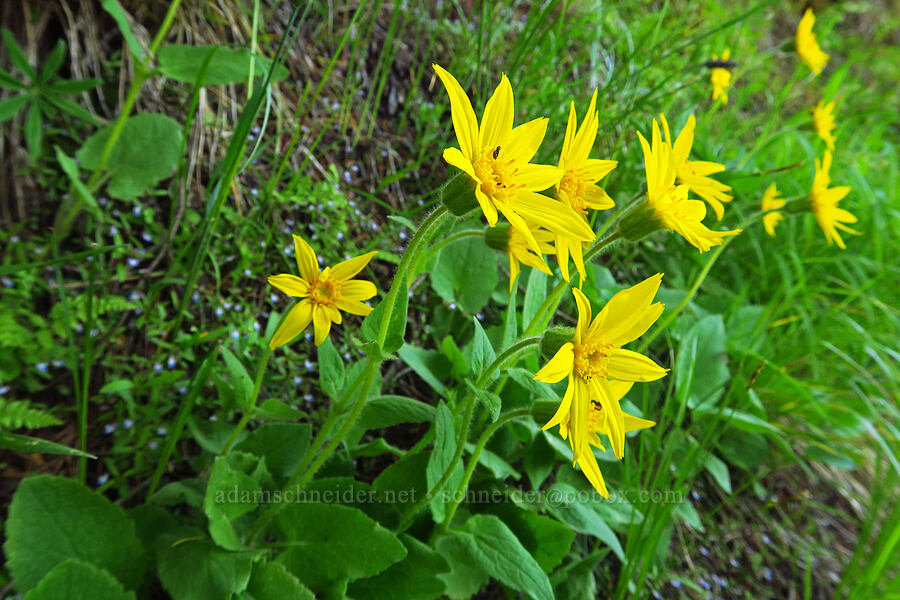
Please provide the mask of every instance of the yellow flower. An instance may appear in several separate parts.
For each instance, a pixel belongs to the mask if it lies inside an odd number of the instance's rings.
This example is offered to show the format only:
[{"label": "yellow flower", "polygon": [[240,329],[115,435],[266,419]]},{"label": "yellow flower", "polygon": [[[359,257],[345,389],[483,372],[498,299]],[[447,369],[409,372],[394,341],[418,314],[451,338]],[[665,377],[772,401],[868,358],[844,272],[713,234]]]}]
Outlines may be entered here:
[{"label": "yellow flower", "polygon": [[713,209],[719,221],[724,216],[724,208],[722,203],[730,202],[733,197],[726,193],[732,188],[713,179],[709,175],[724,171],[725,167],[721,164],[707,161],[689,161],[688,158],[693,144],[696,119],[692,114],[673,143],[667,121],[664,115],[660,114],[660,118],[665,136],[665,141],[672,146],[671,160],[675,166],[677,177],[677,183],[686,185],[689,191],[693,192],[703,198]]},{"label": "yellow flower", "polygon": [[826,150],[823,161],[816,158],[815,163],[816,172],[810,196],[813,210],[818,222],[824,233],[829,244],[836,243],[842,250],[846,247],[837,229],[856,235],[861,235],[861,233],[844,225],[843,223],[856,223],[857,219],[852,213],[838,207],[839,201],[845,197],[852,189],[848,186],[829,188],[830,182],[829,173],[832,161],[832,153]]},{"label": "yellow flower", "polygon": [[[720,100],[724,105],[728,105],[728,89],[730,88],[732,75],[729,69],[722,67],[713,67],[711,71],[711,82],[713,87],[712,100],[715,101]],[[730,49],[726,48],[720,58],[716,54],[712,55],[712,60],[717,62],[720,61],[724,63],[728,62],[730,58]]]},{"label": "yellow flower", "polygon": [[829,55],[823,52],[818,43],[816,36],[812,31],[815,20],[815,18],[812,8],[807,8],[800,21],[797,28],[795,38],[795,43],[798,54],[802,61],[817,75],[821,72],[828,62]]},{"label": "yellow flower", "polygon": [[499,211],[515,227],[524,234],[532,250],[539,253],[541,248],[528,229],[525,219],[558,235],[571,238],[580,242],[591,242],[595,236],[589,225],[569,207],[537,193],[555,186],[563,175],[562,169],[549,165],[530,164],[545,135],[548,119],[539,118],[513,128],[514,113],[512,88],[505,74],[486,105],[480,127],[470,101],[456,79],[439,65],[432,65],[450,96],[452,122],[460,148],[446,148],[443,152],[444,160],[467,174],[476,183],[475,196],[490,226],[496,226]]},{"label": "yellow flower", "polygon": [[[556,187],[557,198],[569,206],[587,223],[587,209],[604,210],[614,207],[614,202],[603,189],[595,185],[617,166],[617,161],[594,159],[588,158],[596,137],[599,125],[599,119],[596,110],[597,90],[595,89],[582,125],[578,128],[574,101],[571,103],[566,132],[558,167],[565,172]],[[570,253],[583,282],[586,277],[582,251],[584,245],[568,235],[558,235],[556,240],[557,258],[563,276],[568,282],[569,278],[568,260]]]},{"label": "yellow flower", "polygon": [[507,247],[510,269],[510,292],[511,294],[520,271],[520,262],[552,276],[552,272],[547,265],[541,254],[556,254],[556,250],[552,244],[555,236],[550,232],[536,227],[532,227],[526,223],[529,232],[538,243],[541,253],[536,254],[532,252],[527,239],[525,235],[512,225],[509,229]]},{"label": "yellow flower", "polygon": [[667,371],[646,356],[620,347],[641,336],[661,315],[665,305],[651,302],[659,287],[662,274],[657,274],[634,286],[615,294],[592,322],[589,301],[579,289],[573,289],[578,311],[578,323],[571,341],[564,344],[550,361],[533,378],[548,383],[556,383],[568,376],[568,385],[562,401],[554,417],[543,426],[544,430],[565,422],[575,460],[581,458],[589,444],[591,401],[598,401],[604,412],[612,448],[616,457],[621,458],[624,454],[625,417],[619,404],[619,397],[608,392],[607,380],[623,382],[652,381],[664,377]]},{"label": "yellow flower", "polygon": [[834,112],[835,102],[826,103],[821,99],[813,109],[813,119],[815,128],[818,135],[826,144],[829,151],[834,151],[835,136],[831,132],[836,128]]},{"label": "yellow flower", "polygon": [[[591,400],[588,418],[588,436],[581,439],[582,448],[577,454],[576,461],[594,488],[604,497],[610,497],[599,467],[596,458],[590,446],[595,446],[606,452],[599,436],[603,434],[611,438],[607,415],[598,401]],[[633,387],[633,382],[610,381],[601,383],[608,397],[614,398],[617,403]],[[636,417],[623,411],[623,428],[625,433],[654,426],[655,422]],[[567,435],[571,432],[571,422],[567,414],[560,425],[560,432],[564,440],[568,437],[571,443],[572,438]]]},{"label": "yellow flower", "polygon": [[320,271],[318,261],[314,251],[303,238],[293,234],[295,255],[301,277],[289,274],[282,274],[268,277],[267,282],[292,297],[302,298],[291,309],[273,336],[269,344],[271,350],[291,341],[313,321],[315,332],[315,345],[321,345],[328,335],[332,322],[340,324],[342,319],[339,309],[352,314],[367,316],[373,309],[362,302],[376,295],[376,287],[372,282],[350,279],[363,269],[378,252],[374,251],[344,261],[333,267],[326,267]]},{"label": "yellow flower", "polygon": [[[652,136],[652,145],[638,132],[644,156],[648,190],[647,205],[663,227],[674,230],[702,252],[708,251],[712,246],[720,245],[725,237],[740,234],[740,229],[728,231],[713,231],[704,226],[702,221],[706,214],[706,207],[702,201],[688,199],[688,185],[674,185],[678,167],[672,157],[675,151],[668,141],[662,142],[658,122],[654,118]],[[684,149],[686,137],[681,134],[676,143],[679,154],[686,156]],[[691,119],[682,134],[693,124]],[[692,139],[692,126],[690,132]]]},{"label": "yellow flower", "polygon": [[781,196],[774,182],[772,182],[765,191],[761,203],[761,210],[768,213],[763,216],[763,221],[764,227],[769,236],[775,237],[775,227],[784,217],[783,213],[776,211],[785,205],[785,201]]}]

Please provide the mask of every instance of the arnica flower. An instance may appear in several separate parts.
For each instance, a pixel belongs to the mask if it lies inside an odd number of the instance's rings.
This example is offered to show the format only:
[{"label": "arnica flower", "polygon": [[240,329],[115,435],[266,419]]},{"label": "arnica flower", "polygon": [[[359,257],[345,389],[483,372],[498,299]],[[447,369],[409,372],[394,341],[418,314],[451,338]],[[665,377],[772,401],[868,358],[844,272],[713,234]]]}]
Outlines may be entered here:
[{"label": "arnica flower", "polygon": [[[587,224],[587,209],[604,210],[614,207],[614,202],[604,190],[597,186],[598,182],[617,167],[617,161],[588,158],[599,128],[599,118],[596,110],[597,90],[595,89],[581,127],[577,127],[577,119],[574,102],[571,102],[566,132],[558,167],[564,170],[564,175],[556,186],[556,198],[570,206]],[[558,235],[556,241],[557,257],[563,278],[569,280],[568,260],[571,255],[583,282],[587,275],[583,262],[583,244],[566,235]]]},{"label": "arnica flower", "polygon": [[269,344],[270,349],[274,349],[291,341],[312,322],[315,330],[315,345],[320,346],[328,335],[332,323],[342,323],[341,310],[356,315],[367,316],[373,309],[362,302],[374,296],[377,291],[373,282],[351,279],[364,268],[378,252],[374,251],[344,261],[332,267],[326,267],[320,271],[318,261],[314,251],[302,237],[293,234],[294,247],[297,263],[301,277],[289,274],[281,274],[268,277],[267,281],[282,292],[301,299],[289,312],[273,336]]},{"label": "arnica flower", "polygon": [[[606,452],[599,435],[605,435],[612,439],[604,410],[599,402],[592,400],[590,406],[588,418],[588,436],[580,441],[585,445],[577,454],[576,461],[596,491],[608,499],[609,494],[601,473],[595,456],[590,446],[595,446]],[[655,422],[636,417],[623,411],[623,428],[625,433],[654,426]],[[623,398],[633,385],[633,382],[610,381],[605,384],[607,394],[617,402]],[[560,425],[560,432],[564,440],[570,431],[571,421],[567,416]]]},{"label": "arnica flower", "polygon": [[541,255],[533,252],[524,234],[511,225],[502,223],[495,227],[486,229],[484,236],[485,244],[499,251],[506,252],[509,258],[510,280],[509,290],[512,294],[522,263],[552,276],[552,272],[546,263],[542,255],[556,254],[556,250],[552,244],[555,237],[553,233],[527,223],[530,233],[540,246]]},{"label": "arnica flower", "polygon": [[832,153],[826,150],[823,160],[815,159],[815,176],[810,196],[813,211],[821,228],[825,234],[828,244],[835,243],[842,249],[846,247],[837,229],[856,235],[862,235],[859,231],[847,227],[844,223],[856,223],[857,219],[852,213],[838,207],[838,203],[851,191],[851,187],[845,186],[830,188],[830,177],[829,173],[832,161]]},{"label": "arnica flower", "polygon": [[796,31],[795,40],[796,49],[800,58],[816,75],[820,74],[823,69],[826,65],[829,59],[829,55],[822,51],[817,41],[816,35],[812,31],[815,21],[815,16],[812,8],[807,8],[802,17],[799,23]]},{"label": "arnica flower", "polygon": [[[655,229],[664,228],[674,230],[702,252],[708,251],[711,247],[720,245],[725,237],[736,235],[742,230],[714,231],[709,229],[701,222],[706,215],[706,205],[701,201],[688,198],[688,186],[683,184],[675,187],[676,165],[672,159],[673,149],[669,142],[662,140],[658,123],[654,118],[651,144],[638,132],[644,155],[648,192],[647,201],[620,220],[619,231],[624,238],[632,241],[640,239]],[[684,138],[679,135],[679,151],[683,153]]]},{"label": "arnica flower", "polygon": [[767,213],[763,217],[763,223],[765,230],[770,236],[774,237],[777,224],[784,218],[783,214],[777,210],[785,206],[785,201],[781,196],[774,182],[767,187],[762,198],[761,205],[761,210]]},{"label": "arnica flower", "polygon": [[581,242],[592,242],[595,236],[589,225],[569,207],[536,192],[554,187],[563,175],[562,169],[549,165],[530,164],[545,135],[548,119],[539,118],[513,128],[514,110],[513,90],[505,74],[487,104],[479,127],[471,102],[456,79],[439,65],[434,63],[433,67],[446,89],[450,98],[452,122],[460,148],[446,148],[443,152],[444,160],[467,174],[475,183],[474,195],[491,228],[496,225],[499,211],[515,227],[524,234],[532,250],[537,253],[541,248],[525,224],[526,219],[559,235]]},{"label": "arnica flower", "polygon": [[566,422],[562,430],[567,432],[576,462],[589,448],[591,401],[597,401],[602,409],[602,420],[605,424],[615,456],[620,459],[624,454],[625,417],[616,395],[610,388],[610,382],[651,382],[665,376],[666,370],[644,355],[621,347],[641,336],[662,314],[664,304],[652,302],[659,286],[663,274],[657,274],[636,285],[614,295],[592,322],[590,302],[579,289],[573,289],[578,311],[578,322],[571,341],[564,343],[549,362],[533,378],[548,383],[556,383],[568,376],[568,385],[560,406],[552,419],[543,426],[544,430]]},{"label": "arnica flower", "polygon": [[834,151],[834,143],[836,138],[831,132],[836,128],[834,112],[835,102],[826,103],[821,99],[813,109],[813,118],[815,129],[818,135],[826,144],[829,151]]},{"label": "arnica flower", "polygon": [[[713,88],[712,97],[712,101],[721,101],[723,105],[728,105],[728,91],[731,85],[731,81],[732,75],[729,69],[720,66],[716,66],[712,68],[710,77]],[[713,54],[711,59],[715,62],[727,63],[730,58],[730,49],[726,48],[720,56]]]},{"label": "arnica flower", "polygon": [[684,127],[673,142],[667,121],[664,115],[660,114],[660,118],[665,136],[665,141],[672,146],[671,160],[675,166],[677,177],[677,183],[686,185],[690,191],[700,196],[713,208],[719,221],[724,215],[723,203],[731,202],[733,197],[725,192],[731,191],[731,187],[712,179],[709,175],[724,171],[724,165],[708,161],[689,161],[688,157],[693,145],[696,120],[693,114],[689,117]]}]

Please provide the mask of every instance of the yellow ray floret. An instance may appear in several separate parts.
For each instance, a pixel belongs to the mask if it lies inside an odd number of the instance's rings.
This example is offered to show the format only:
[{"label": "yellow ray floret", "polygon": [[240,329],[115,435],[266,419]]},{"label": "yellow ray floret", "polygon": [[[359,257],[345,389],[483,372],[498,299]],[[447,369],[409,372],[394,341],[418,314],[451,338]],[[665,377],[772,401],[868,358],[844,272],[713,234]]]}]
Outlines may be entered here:
[{"label": "yellow ray floret", "polygon": [[795,43],[797,52],[802,61],[812,70],[814,74],[819,75],[828,62],[830,56],[822,51],[817,41],[817,37],[812,31],[815,21],[815,16],[812,8],[807,8],[802,17],[798,25],[795,36]]},{"label": "yellow ray floret", "polygon": [[446,148],[443,153],[445,161],[466,173],[476,183],[475,196],[490,226],[495,226],[500,213],[525,236],[531,249],[538,254],[540,247],[525,225],[525,219],[558,235],[580,242],[592,242],[595,236],[589,225],[569,207],[537,193],[555,186],[563,175],[563,170],[550,165],[533,164],[529,162],[535,155],[545,135],[548,120],[542,117],[513,128],[514,109],[512,88],[505,74],[487,104],[479,127],[471,102],[456,79],[439,65],[434,63],[433,67],[446,89],[450,99],[452,122],[460,148]]},{"label": "yellow ray floret", "polygon": [[[723,105],[728,105],[728,91],[731,86],[732,73],[729,69],[721,67],[714,67],[711,71],[710,79],[713,87],[712,98],[713,101],[721,101]],[[716,54],[712,55],[712,60],[726,62],[730,59],[730,49],[726,48],[722,54],[720,59]]]},{"label": "yellow ray floret", "polygon": [[339,324],[343,321],[340,311],[362,316],[368,315],[373,309],[363,302],[376,295],[377,291],[373,282],[351,279],[365,267],[378,252],[373,251],[320,270],[315,252],[303,238],[293,234],[294,248],[300,277],[290,274],[281,274],[268,277],[267,282],[290,296],[301,299],[290,310],[279,326],[269,343],[270,349],[274,349],[291,341],[313,322],[315,333],[315,345],[321,345],[328,335],[332,322]]},{"label": "yellow ray floret", "polygon": [[511,294],[521,269],[520,264],[524,264],[552,276],[552,272],[541,255],[555,254],[556,250],[552,244],[555,237],[551,232],[526,224],[529,228],[531,236],[537,241],[541,254],[536,254],[532,251],[525,235],[513,226],[510,226],[507,247],[510,271],[510,285],[509,289]]},{"label": "yellow ray floret", "polygon": [[576,462],[589,444],[591,401],[597,401],[604,411],[611,444],[616,458],[624,456],[625,417],[615,394],[610,394],[607,384],[611,382],[649,382],[665,376],[666,370],[644,355],[621,347],[639,337],[662,315],[664,304],[653,302],[663,274],[657,274],[638,284],[614,295],[593,321],[589,301],[579,289],[573,289],[578,311],[578,322],[572,340],[561,347],[555,355],[535,376],[536,380],[554,384],[568,376],[568,385],[562,401],[555,415],[542,429],[547,429],[565,422],[569,424],[560,431],[569,437]]},{"label": "yellow ray floret", "polygon": [[[557,199],[571,207],[587,224],[587,209],[604,210],[614,207],[615,203],[604,190],[596,184],[617,167],[617,161],[588,158],[598,132],[599,122],[596,105],[598,91],[595,89],[582,124],[578,127],[574,101],[571,103],[566,132],[558,167],[565,172],[556,187]],[[570,236],[558,235],[556,240],[557,258],[563,276],[568,282],[570,278],[568,260],[571,255],[583,283],[586,273],[583,261],[583,244]]]},{"label": "yellow ray floret", "polygon": [[834,111],[835,105],[834,101],[826,103],[821,99],[813,109],[813,119],[815,129],[818,135],[826,144],[829,151],[834,151],[834,143],[837,139],[831,132],[836,128]]},{"label": "yellow ray floret", "polygon": [[839,208],[838,204],[852,189],[848,186],[840,186],[829,189],[830,177],[829,173],[832,161],[832,153],[826,150],[823,160],[815,159],[815,176],[810,196],[813,211],[822,230],[829,244],[836,243],[842,250],[846,247],[838,231],[839,230],[855,235],[861,235],[861,233],[843,224],[845,223],[857,223],[857,218],[847,210]]},{"label": "yellow ray floret", "polygon": [[772,182],[765,191],[761,201],[761,211],[768,213],[763,216],[763,223],[765,230],[770,236],[774,237],[777,224],[785,217],[778,209],[784,207],[785,201],[781,196],[774,182]]}]

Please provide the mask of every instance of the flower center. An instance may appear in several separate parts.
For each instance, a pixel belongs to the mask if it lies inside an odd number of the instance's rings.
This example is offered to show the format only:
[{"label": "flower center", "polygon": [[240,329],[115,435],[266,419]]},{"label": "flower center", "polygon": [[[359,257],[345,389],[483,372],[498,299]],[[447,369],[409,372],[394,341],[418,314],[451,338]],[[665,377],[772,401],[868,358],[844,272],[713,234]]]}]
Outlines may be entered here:
[{"label": "flower center", "polygon": [[476,175],[481,182],[481,191],[490,198],[495,198],[499,200],[506,200],[515,195],[517,188],[522,186],[517,184],[515,176],[518,170],[513,159],[504,160],[501,155],[501,146],[485,149],[481,156],[474,162],[473,167]]},{"label": "flower center", "polygon": [[571,208],[585,216],[587,215],[587,211],[584,205],[584,201],[586,190],[586,184],[581,170],[567,170],[560,182],[558,187],[559,191],[564,193]]},{"label": "flower center", "polygon": [[329,276],[325,278],[321,278],[312,284],[309,296],[312,301],[318,304],[331,305],[337,301],[340,295],[340,283]]},{"label": "flower center", "polygon": [[607,364],[613,345],[609,343],[594,343],[592,344],[583,344],[579,345],[574,348],[574,369],[577,375],[584,379],[589,380],[594,377],[607,378]]}]

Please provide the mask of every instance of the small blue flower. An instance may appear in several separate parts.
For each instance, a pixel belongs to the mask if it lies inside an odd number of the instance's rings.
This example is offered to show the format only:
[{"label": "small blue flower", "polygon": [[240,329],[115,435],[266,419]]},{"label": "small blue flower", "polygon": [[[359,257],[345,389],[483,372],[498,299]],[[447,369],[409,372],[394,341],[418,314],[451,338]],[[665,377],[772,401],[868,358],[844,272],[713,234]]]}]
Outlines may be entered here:
[{"label": "small blue flower", "polygon": [[226,300],[223,304],[225,310],[230,310],[232,309],[232,305],[231,302],[227,301]]},{"label": "small blue flower", "polygon": [[147,445],[149,449],[154,451],[158,449],[159,448],[159,444],[158,442],[154,440],[149,440],[151,441],[148,441]]},{"label": "small blue flower", "polygon": [[279,296],[275,293],[271,293],[270,296],[270,302],[276,305],[279,301]]},{"label": "small blue flower", "polygon": [[179,394],[184,395],[187,393],[187,387],[185,386],[181,386],[178,388]]},{"label": "small blue flower", "polygon": [[142,211],[142,207],[139,205],[135,205],[133,208],[132,212],[135,217],[140,216]]},{"label": "small blue flower", "polygon": [[154,372],[161,372],[162,370],[162,365],[159,363],[154,363],[153,368]]},{"label": "small blue flower", "polygon": [[48,369],[48,363],[46,362],[40,362],[36,364],[36,367],[39,372],[46,373]]},{"label": "small blue flower", "polygon": [[250,193],[253,197],[258,197],[258,195],[259,193],[257,188],[251,188]]},{"label": "small blue flower", "polygon": [[733,567],[737,568],[740,566],[740,562],[735,558],[731,558],[729,562]]},{"label": "small blue flower", "polygon": [[3,278],[2,276],[2,282],[3,286],[7,288],[11,288],[15,287],[15,283],[9,278],[4,276]]},{"label": "small blue flower", "polygon": [[285,255],[289,257],[292,256],[293,248],[290,246],[286,246],[284,249],[284,251]]},{"label": "small blue flower", "polygon": [[162,437],[166,437],[168,432],[167,433],[167,428],[163,426],[159,426],[156,431],[158,436]]},{"label": "small blue flower", "polygon": [[261,329],[260,323],[258,321],[254,320],[253,324],[253,328],[256,333],[259,333]]},{"label": "small blue flower", "polygon": [[305,359],[304,362],[304,366],[306,367],[307,371],[312,371],[315,365],[309,359]]},{"label": "small blue flower", "polygon": [[670,579],[670,584],[677,589],[681,589],[682,585],[682,583],[678,580],[674,579]]},{"label": "small blue flower", "polygon": [[10,387],[5,385],[1,387],[0,388],[0,395],[5,395],[10,389]]},{"label": "small blue flower", "polygon": [[127,261],[128,265],[133,268],[137,268],[139,265],[139,260],[135,258],[131,257],[127,259]]},{"label": "small blue flower", "polygon": [[338,231],[336,234],[336,237],[337,241],[341,241],[344,239],[344,235],[343,232]]},{"label": "small blue flower", "polygon": [[134,425],[134,421],[132,419],[128,418],[126,419],[125,419],[123,423],[123,427],[126,429],[130,429]]},{"label": "small blue flower", "polygon": [[335,111],[339,110],[341,108],[341,104],[338,102],[333,102],[331,105],[331,109]]},{"label": "small blue flower", "polygon": [[98,198],[98,203],[102,206],[106,207],[108,204],[108,199],[105,197],[102,197]]},{"label": "small blue flower", "polygon": [[192,301],[193,303],[197,303],[199,301],[200,297],[199,293],[198,291],[194,291],[192,295]]},{"label": "small blue flower", "polygon": [[257,135],[259,134],[261,130],[259,126],[255,125],[251,128],[251,132],[255,135]]},{"label": "small blue flower", "polygon": [[234,310],[238,312],[240,312],[244,309],[243,308],[241,304],[237,304],[234,306]]},{"label": "small blue flower", "polygon": [[314,398],[312,394],[306,394],[304,397],[304,398],[307,402],[311,402],[315,399]]},{"label": "small blue flower", "polygon": [[293,381],[296,387],[303,383],[303,378],[297,375],[296,375],[294,376],[293,377]]},{"label": "small blue flower", "polygon": [[399,239],[402,241],[406,241],[407,239],[407,234],[402,230],[401,230],[398,235]]},{"label": "small blue flower", "polygon": [[104,426],[103,432],[105,435],[109,435],[117,429],[117,423],[109,423]]},{"label": "small blue flower", "polygon": [[112,225],[109,230],[109,237],[113,237],[118,234],[118,228],[114,225]]},{"label": "small blue flower", "polygon": [[248,268],[245,268],[244,270],[244,274],[246,277],[250,277],[252,275],[252,271]]},{"label": "small blue flower", "polygon": [[455,311],[457,310],[457,306],[454,302],[450,302],[448,306],[448,307],[451,311]]},{"label": "small blue flower", "polygon": [[222,316],[224,313],[222,307],[217,307],[215,311],[215,316],[218,317],[222,317]]},{"label": "small blue flower", "polygon": [[[318,256],[318,262],[320,266],[324,265],[324,259],[322,256]],[[314,235],[313,237],[315,237]]]},{"label": "small blue flower", "polygon": [[231,334],[232,339],[237,340],[239,340],[240,336],[240,332],[236,329],[232,331]]},{"label": "small blue flower", "polygon": [[108,474],[104,473],[97,477],[97,486],[101,486],[107,483],[109,476]]},{"label": "small blue flower", "polygon": [[173,369],[176,365],[176,361],[174,357],[175,356],[169,356],[167,362],[167,366],[169,369]]},{"label": "small blue flower", "polygon": [[209,415],[211,416],[207,419],[211,422],[215,422],[218,420],[217,415],[213,414],[214,415]]},{"label": "small blue flower", "polygon": [[147,243],[152,243],[153,239],[151,235],[145,231],[143,233],[142,231],[142,236],[143,240]]}]

